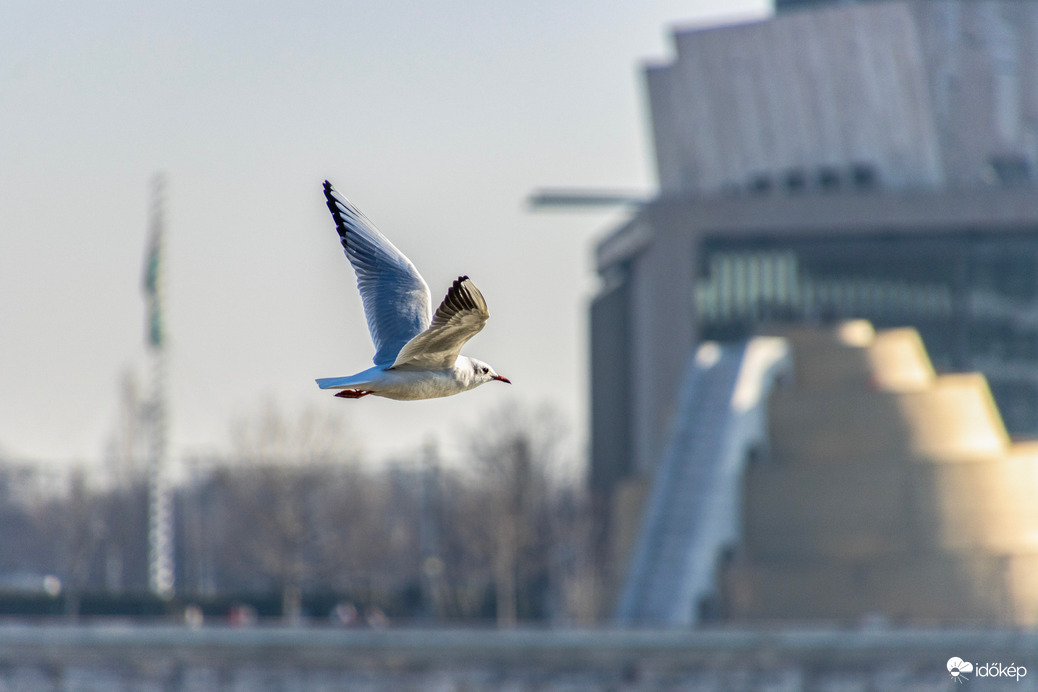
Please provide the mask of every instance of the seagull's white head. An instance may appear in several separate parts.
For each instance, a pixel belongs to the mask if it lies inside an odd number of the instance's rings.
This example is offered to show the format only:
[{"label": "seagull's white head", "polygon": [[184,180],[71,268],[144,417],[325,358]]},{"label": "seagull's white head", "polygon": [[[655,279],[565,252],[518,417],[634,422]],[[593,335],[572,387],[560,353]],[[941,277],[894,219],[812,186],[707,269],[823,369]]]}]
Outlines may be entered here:
[{"label": "seagull's white head", "polygon": [[474,374],[474,387],[493,380],[511,384],[509,379],[496,373],[496,371],[488,364],[473,358],[469,358]]}]

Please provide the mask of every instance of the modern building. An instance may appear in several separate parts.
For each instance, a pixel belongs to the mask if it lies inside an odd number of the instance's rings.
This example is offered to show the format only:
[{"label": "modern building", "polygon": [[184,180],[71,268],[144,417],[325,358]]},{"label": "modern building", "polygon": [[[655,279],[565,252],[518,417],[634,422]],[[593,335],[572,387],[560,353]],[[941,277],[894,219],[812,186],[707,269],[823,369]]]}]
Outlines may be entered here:
[{"label": "modern building", "polygon": [[1009,0],[892,0],[857,4],[798,3],[768,20],[675,33],[675,57],[645,69],[661,192],[597,246],[597,267],[603,284],[591,307],[592,377],[592,486],[616,513],[636,506],[663,454],[688,361],[701,341],[743,339],[766,327],[828,323],[863,317],[880,329],[915,327],[938,374],[977,371],[985,375],[1010,435],[1019,438],[1038,434],[1038,3]]}]

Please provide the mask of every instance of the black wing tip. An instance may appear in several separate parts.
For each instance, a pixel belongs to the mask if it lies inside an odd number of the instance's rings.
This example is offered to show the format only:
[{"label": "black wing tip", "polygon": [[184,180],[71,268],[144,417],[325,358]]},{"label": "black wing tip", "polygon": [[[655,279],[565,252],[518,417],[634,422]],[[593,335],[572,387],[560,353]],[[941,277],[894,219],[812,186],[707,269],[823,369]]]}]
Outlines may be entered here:
[{"label": "black wing tip", "polygon": [[447,298],[461,297],[461,302],[457,307],[464,310],[464,307],[476,307],[470,291],[464,284],[468,281],[471,285],[471,279],[466,275],[462,275],[455,280],[448,292]]},{"label": "black wing tip", "polygon": [[332,185],[328,180],[325,180],[323,187],[327,206],[333,217],[340,235],[345,241],[345,221],[342,215],[342,211],[339,207],[339,201]]},{"label": "black wing tip", "polygon": [[326,179],[323,184],[323,191],[329,206],[334,203],[336,194],[334,188],[331,183]]},{"label": "black wing tip", "polygon": [[[462,275],[455,280],[444,299],[443,304],[457,311],[472,309],[485,309],[485,306],[479,304],[482,302],[478,290],[467,275]],[[465,282],[469,282],[469,284],[472,288],[465,286]]]}]

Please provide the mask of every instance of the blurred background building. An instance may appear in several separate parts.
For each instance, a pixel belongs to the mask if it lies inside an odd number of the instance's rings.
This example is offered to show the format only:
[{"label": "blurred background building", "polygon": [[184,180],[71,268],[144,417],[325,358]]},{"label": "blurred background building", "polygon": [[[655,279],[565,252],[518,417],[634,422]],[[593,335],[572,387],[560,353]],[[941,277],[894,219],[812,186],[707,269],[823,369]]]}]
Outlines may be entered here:
[{"label": "blurred background building", "polygon": [[[972,620],[1033,623],[1038,615],[1021,584],[1038,579],[1038,519],[999,493],[1014,487],[1038,490],[1026,446],[1010,441],[1038,434],[1038,203],[1034,173],[1038,155],[1038,3],[908,0],[866,3],[778,2],[778,15],[765,21],[675,32],[675,57],[645,69],[661,194],[598,244],[596,260],[603,286],[591,306],[592,483],[605,525],[620,620],[691,624],[706,618],[808,619],[881,617],[907,622]],[[784,347],[753,366],[761,396],[780,386],[751,432],[732,398],[749,371],[754,334],[785,334]],[[898,366],[869,361],[870,348],[920,336],[919,349],[902,347]],[[868,319],[867,335],[847,342],[834,325],[848,319]],[[649,594],[670,593],[680,613],[654,611]],[[672,575],[669,587],[646,581],[663,571]],[[730,344],[713,353],[698,346],[710,340]],[[907,385],[888,369],[916,372]],[[925,593],[948,605],[925,604]]]}]

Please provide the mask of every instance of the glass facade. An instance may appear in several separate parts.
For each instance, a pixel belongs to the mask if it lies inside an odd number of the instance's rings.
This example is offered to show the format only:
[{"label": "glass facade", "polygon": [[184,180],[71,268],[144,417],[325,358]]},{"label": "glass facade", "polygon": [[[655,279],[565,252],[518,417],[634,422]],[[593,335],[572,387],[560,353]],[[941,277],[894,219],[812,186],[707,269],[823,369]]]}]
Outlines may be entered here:
[{"label": "glass facade", "polygon": [[979,232],[906,237],[902,235],[864,235],[859,237],[705,238],[700,246],[695,299],[700,339],[723,340],[744,338],[765,325],[787,323],[818,323],[853,318],[869,319],[877,328],[912,326],[920,332],[937,371],[979,371],[985,374],[1011,434],[1038,436],[1038,236],[991,237]]}]

